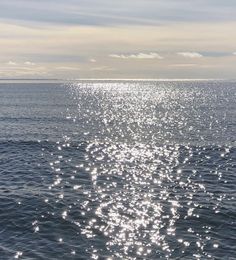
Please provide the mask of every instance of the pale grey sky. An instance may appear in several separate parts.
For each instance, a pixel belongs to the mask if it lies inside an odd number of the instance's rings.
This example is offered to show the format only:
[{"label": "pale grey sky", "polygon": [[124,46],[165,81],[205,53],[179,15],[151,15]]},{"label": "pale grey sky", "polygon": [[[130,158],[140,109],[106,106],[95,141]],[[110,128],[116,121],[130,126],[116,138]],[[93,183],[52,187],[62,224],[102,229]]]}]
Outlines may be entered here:
[{"label": "pale grey sky", "polygon": [[100,0],[0,0],[0,78],[235,78],[236,62],[236,1],[200,0]]}]

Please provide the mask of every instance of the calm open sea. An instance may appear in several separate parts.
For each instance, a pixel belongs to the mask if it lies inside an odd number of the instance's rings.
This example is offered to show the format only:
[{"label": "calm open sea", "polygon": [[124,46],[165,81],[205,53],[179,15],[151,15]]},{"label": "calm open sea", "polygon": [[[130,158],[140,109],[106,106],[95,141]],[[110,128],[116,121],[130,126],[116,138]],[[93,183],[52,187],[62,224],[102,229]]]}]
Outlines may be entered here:
[{"label": "calm open sea", "polygon": [[0,84],[0,259],[92,259],[236,259],[236,82],[231,81],[82,81],[62,83],[56,82],[2,82]]}]

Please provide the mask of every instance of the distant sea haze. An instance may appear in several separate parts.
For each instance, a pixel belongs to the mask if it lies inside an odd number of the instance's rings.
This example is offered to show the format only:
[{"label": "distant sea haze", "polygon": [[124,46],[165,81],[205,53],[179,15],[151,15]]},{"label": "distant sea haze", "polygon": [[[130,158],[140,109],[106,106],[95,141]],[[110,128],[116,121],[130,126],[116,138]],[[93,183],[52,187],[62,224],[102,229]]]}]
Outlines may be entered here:
[{"label": "distant sea haze", "polygon": [[236,210],[235,199],[236,180],[235,171],[236,147],[236,80],[180,80],[110,79],[106,80],[90,79],[67,80],[47,79],[0,79],[0,259],[183,259],[235,259]]}]

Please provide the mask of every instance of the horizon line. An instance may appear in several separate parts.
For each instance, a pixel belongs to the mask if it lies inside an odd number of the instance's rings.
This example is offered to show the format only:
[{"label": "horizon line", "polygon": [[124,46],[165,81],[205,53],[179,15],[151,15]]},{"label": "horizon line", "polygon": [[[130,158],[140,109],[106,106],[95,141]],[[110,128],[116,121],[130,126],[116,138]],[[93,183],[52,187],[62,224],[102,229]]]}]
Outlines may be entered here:
[{"label": "horizon line", "polygon": [[47,81],[47,80],[50,81],[235,81],[236,79],[218,78],[0,78],[0,81]]}]

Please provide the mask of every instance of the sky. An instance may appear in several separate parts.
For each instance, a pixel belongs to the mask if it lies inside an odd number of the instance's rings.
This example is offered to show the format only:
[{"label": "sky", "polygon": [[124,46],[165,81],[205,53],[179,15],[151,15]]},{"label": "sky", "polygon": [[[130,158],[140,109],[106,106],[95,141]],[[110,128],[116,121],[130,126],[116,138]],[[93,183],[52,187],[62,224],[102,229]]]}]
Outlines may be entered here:
[{"label": "sky", "polygon": [[0,0],[0,78],[56,78],[60,79],[91,78],[132,78],[173,79],[178,78],[201,79],[236,79],[236,0],[101,0]]}]

